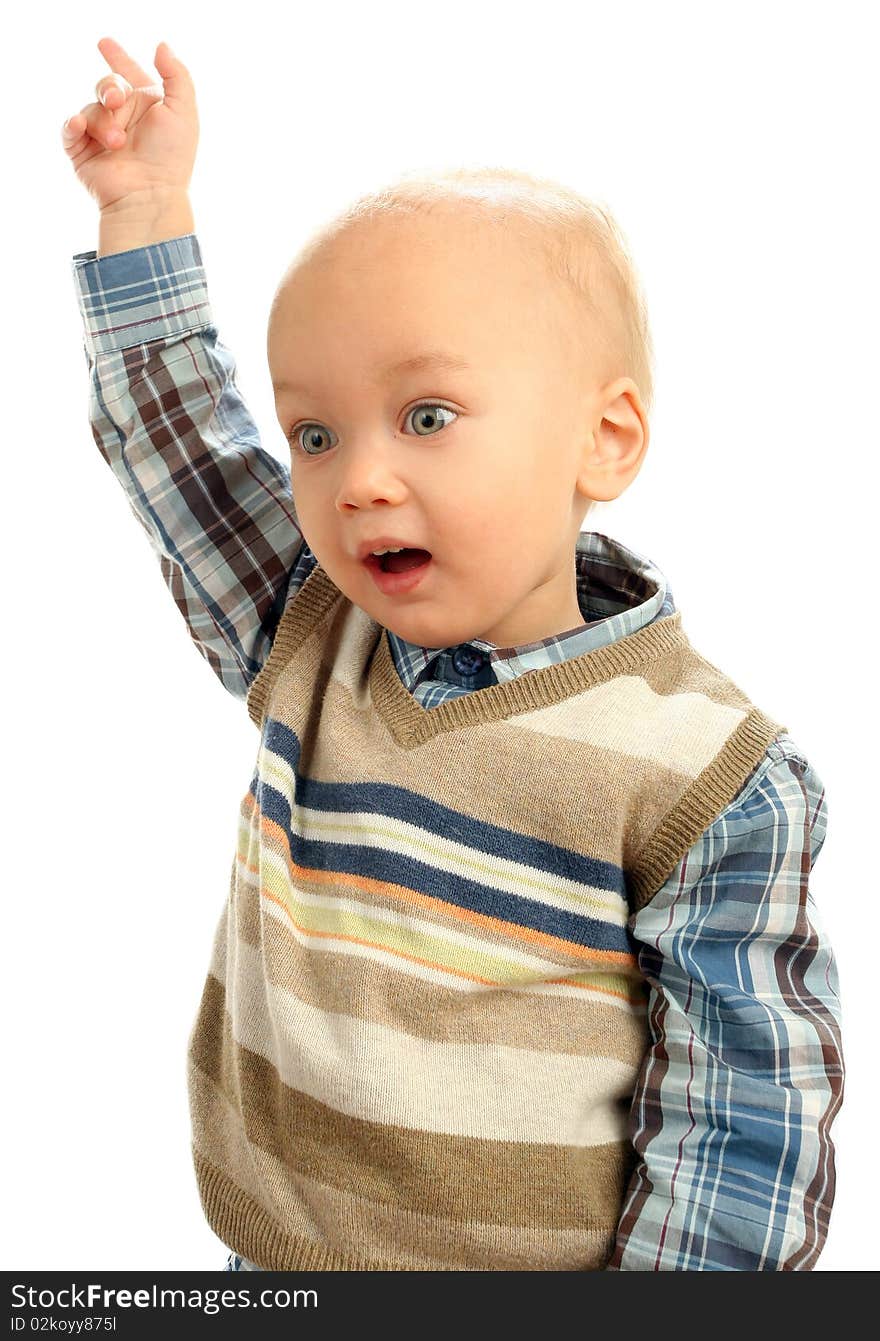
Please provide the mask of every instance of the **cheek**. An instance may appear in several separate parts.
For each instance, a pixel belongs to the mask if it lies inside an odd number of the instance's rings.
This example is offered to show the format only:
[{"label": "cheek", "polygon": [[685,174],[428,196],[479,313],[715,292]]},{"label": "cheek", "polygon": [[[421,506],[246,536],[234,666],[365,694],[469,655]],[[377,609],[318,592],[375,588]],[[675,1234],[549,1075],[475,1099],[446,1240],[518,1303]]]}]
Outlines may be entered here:
[{"label": "cheek", "polygon": [[303,486],[297,479],[295,471],[291,477],[291,490],[294,518],[310,549],[318,557],[322,550],[326,552],[329,533],[328,518],[328,510],[316,495],[314,490]]}]

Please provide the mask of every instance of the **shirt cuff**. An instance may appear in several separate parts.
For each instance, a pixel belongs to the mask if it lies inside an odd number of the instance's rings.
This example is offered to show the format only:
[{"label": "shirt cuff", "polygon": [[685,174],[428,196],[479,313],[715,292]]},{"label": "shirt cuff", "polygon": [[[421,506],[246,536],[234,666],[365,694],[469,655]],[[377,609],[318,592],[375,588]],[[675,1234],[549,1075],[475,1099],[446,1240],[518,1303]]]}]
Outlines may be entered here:
[{"label": "shirt cuff", "polygon": [[96,250],[73,255],[72,270],[84,332],[84,345],[89,361],[98,353],[117,351],[130,346],[182,335],[214,324],[200,248],[194,233],[98,258]]}]

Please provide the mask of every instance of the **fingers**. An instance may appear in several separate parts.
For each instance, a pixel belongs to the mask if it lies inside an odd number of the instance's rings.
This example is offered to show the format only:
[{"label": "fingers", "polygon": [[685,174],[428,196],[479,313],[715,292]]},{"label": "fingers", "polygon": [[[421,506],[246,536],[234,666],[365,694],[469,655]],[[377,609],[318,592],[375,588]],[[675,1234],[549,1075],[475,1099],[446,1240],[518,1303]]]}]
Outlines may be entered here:
[{"label": "fingers", "polygon": [[125,142],[125,132],[114,121],[112,111],[108,110],[96,103],[91,103],[69,118],[62,127],[62,144],[70,155],[76,154],[89,137],[103,147],[111,150],[120,148]]},{"label": "fingers", "polygon": [[95,86],[95,93],[97,98],[103,105],[114,109],[122,105],[133,90],[132,86],[126,78],[120,74],[114,73],[98,80]]},{"label": "fingers", "polygon": [[113,71],[124,77],[131,87],[151,84],[154,80],[128,54],[120,44],[110,37],[102,37],[97,44],[99,50]]},{"label": "fingers", "polygon": [[98,81],[95,87],[96,96],[101,104],[109,109],[116,110],[122,106],[132,94],[142,94],[149,95],[152,99],[164,100],[165,90],[162,84],[153,84],[143,85],[133,88],[125,78],[119,75],[115,74],[104,77]]},{"label": "fingers", "polygon": [[157,66],[163,82],[158,84],[128,54],[121,45],[112,38],[104,37],[96,44],[113,72],[98,79],[95,85],[96,102],[89,104],[66,121],[62,128],[62,142],[68,153],[75,156],[90,137],[106,149],[118,149],[127,142],[124,128],[115,121],[114,113],[123,108],[132,95],[140,94],[178,106],[188,105],[189,112],[193,114],[195,107],[194,90],[189,72],[173,53],[167,43],[161,42],[156,49]]},{"label": "fingers", "polygon": [[192,116],[196,111],[194,86],[189,70],[170,48],[167,42],[161,42],[157,45],[154,60],[163,82],[165,104],[173,111]]},{"label": "fingers", "polygon": [[158,64],[163,80],[170,84],[153,82],[138,64],[131,59],[120,45],[110,38],[103,38],[97,43],[104,56],[113,67],[113,73],[98,80],[95,86],[96,96],[103,105],[114,110],[122,106],[132,93],[142,93],[163,101],[170,95],[182,101],[188,92],[192,97],[191,79],[185,66],[175,57],[167,43],[160,43],[157,48]]},{"label": "fingers", "polygon": [[62,127],[62,144],[66,151],[71,154],[77,151],[84,138],[86,119],[80,112],[69,118]]}]

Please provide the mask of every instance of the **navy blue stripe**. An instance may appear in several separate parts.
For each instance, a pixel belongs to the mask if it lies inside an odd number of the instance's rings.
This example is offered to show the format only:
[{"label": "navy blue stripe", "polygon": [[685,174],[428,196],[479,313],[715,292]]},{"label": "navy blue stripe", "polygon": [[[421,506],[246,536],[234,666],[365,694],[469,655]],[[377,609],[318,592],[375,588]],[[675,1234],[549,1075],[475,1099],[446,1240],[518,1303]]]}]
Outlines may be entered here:
[{"label": "navy blue stripe", "polygon": [[[575,944],[626,954],[632,952],[625,928],[513,894],[465,877],[460,873],[448,874],[435,866],[385,848],[358,843],[348,844],[306,839],[292,833],[290,802],[275,788],[261,779],[255,798],[263,814],[281,827],[287,835],[293,860],[304,867],[342,873],[413,889],[452,905],[551,935]],[[407,817],[414,823],[420,823],[418,815],[411,812]],[[361,787],[353,787],[352,791],[360,794]]]},{"label": "navy blue stripe", "polygon": [[[276,719],[267,717],[264,730],[264,743],[288,764],[294,776],[296,803],[317,810],[347,812],[369,812],[420,825],[446,839],[475,849],[480,855],[489,854],[625,897],[624,877],[620,866],[511,829],[478,819],[428,798],[408,788],[381,782],[363,783],[330,783],[303,776],[297,771],[302,747],[294,731]],[[526,778],[522,783],[531,796],[531,785]]]}]

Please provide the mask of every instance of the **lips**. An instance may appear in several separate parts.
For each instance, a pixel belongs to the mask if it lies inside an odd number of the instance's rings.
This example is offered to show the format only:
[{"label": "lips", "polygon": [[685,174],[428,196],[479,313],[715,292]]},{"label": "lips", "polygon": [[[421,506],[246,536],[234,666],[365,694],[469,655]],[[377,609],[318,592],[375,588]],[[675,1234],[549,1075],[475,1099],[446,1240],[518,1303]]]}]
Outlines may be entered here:
[{"label": "lips", "polygon": [[[433,556],[426,550],[407,547],[404,553],[380,556],[368,555],[363,561],[377,587],[386,595],[402,594],[414,588],[433,567]],[[389,560],[394,560],[394,567],[385,566]]]}]

